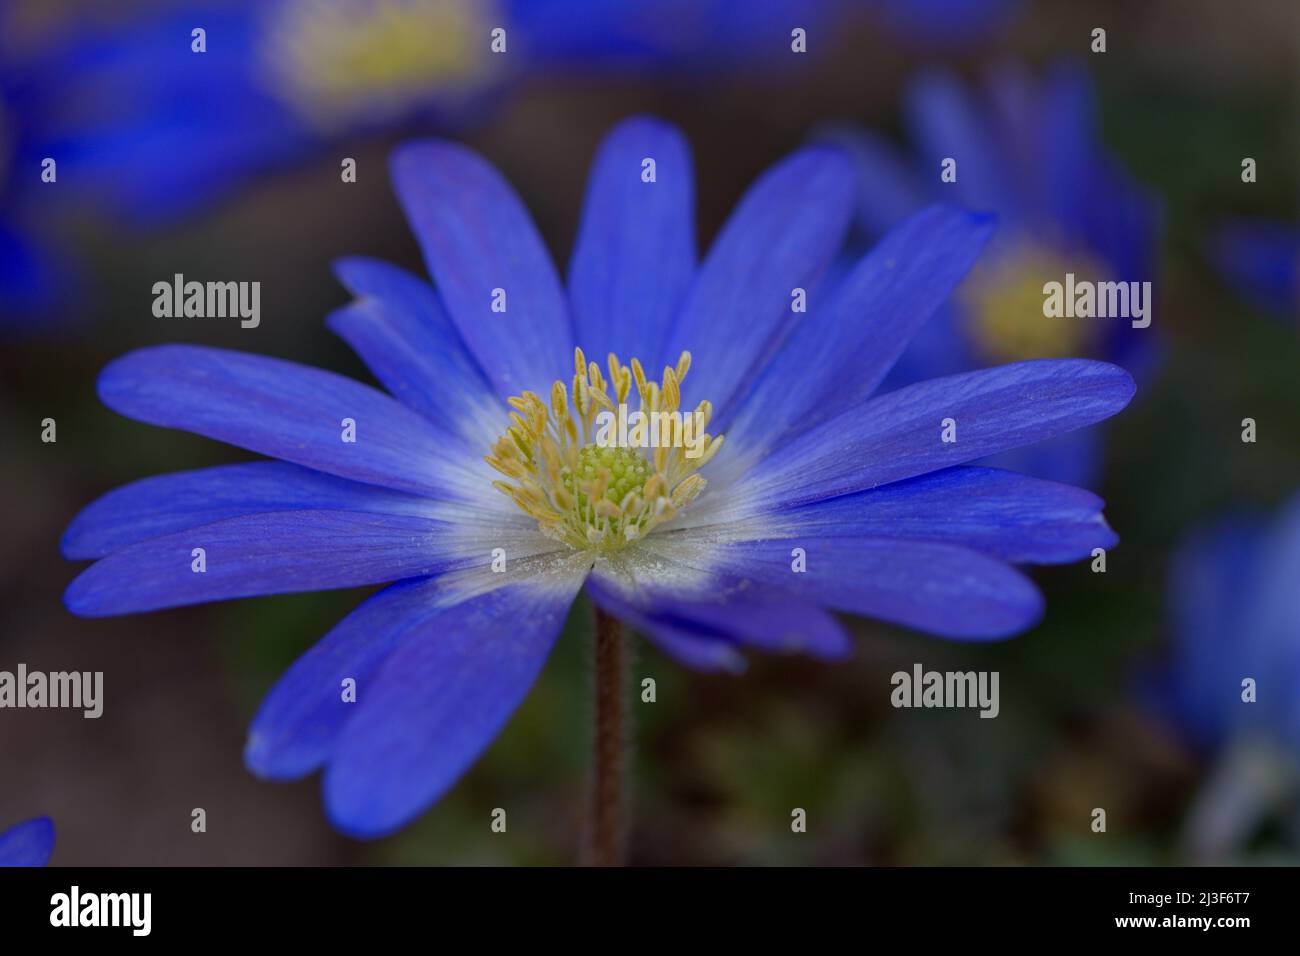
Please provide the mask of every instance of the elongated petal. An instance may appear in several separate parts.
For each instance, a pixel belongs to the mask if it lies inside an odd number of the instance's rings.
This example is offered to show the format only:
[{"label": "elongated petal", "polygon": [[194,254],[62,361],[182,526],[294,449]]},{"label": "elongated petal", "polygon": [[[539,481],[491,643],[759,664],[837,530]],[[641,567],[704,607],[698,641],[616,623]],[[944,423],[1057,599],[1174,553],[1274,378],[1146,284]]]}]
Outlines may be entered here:
[{"label": "elongated petal", "polygon": [[[646,544],[663,562],[683,564],[715,580],[711,590],[740,578],[800,602],[860,614],[947,637],[972,640],[996,639],[1019,633],[1036,623],[1042,613],[1043,599],[1030,580],[1001,561],[972,550],[946,543],[878,538],[808,536],[718,540],[716,532],[693,529],[647,539]],[[685,594],[694,601],[700,595],[699,583],[692,583]]]},{"label": "elongated petal", "polygon": [[629,598],[614,581],[602,581],[598,572],[588,580],[588,593],[594,604],[641,634],[661,651],[678,663],[704,673],[725,672],[739,674],[746,669],[747,663],[739,648],[733,641],[722,639],[713,634],[704,635],[653,617],[643,604]]},{"label": "elongated petal", "polygon": [[[1011,169],[997,143],[997,132],[991,116],[957,78],[950,73],[936,71],[920,75],[910,85],[905,98],[908,122],[920,151],[923,168],[937,189],[941,186],[954,192],[954,200],[976,211],[996,211],[1005,218],[1016,216],[1020,211],[1016,193],[1008,179]],[[956,177],[952,183],[941,183],[942,163],[948,159],[956,160]]]},{"label": "elongated petal", "polygon": [[970,269],[992,232],[991,218],[936,205],[914,215],[889,233],[831,292],[826,309],[805,316],[776,357],[763,370],[752,394],[744,403],[734,427],[725,428],[730,439],[748,447],[773,445],[794,427],[807,428],[872,394],[918,329],[942,305]]},{"label": "elongated petal", "polygon": [[1105,158],[1097,137],[1095,98],[1089,77],[1081,67],[1056,67],[1045,80],[1039,93],[1039,112],[1033,119],[1040,131],[1038,144],[1042,158],[1037,174],[1045,179],[1044,201],[1047,215],[1069,236],[1087,237],[1090,223],[1107,203],[1099,202],[1095,190],[1095,174]]},{"label": "elongated petal", "polygon": [[[438,497],[468,495],[482,483],[461,458],[446,453],[447,436],[424,417],[374,389],[338,375],[278,359],[207,347],[168,345],[137,350],[109,364],[99,376],[99,395],[106,405],[124,415],[152,424],[181,429],[345,478]],[[344,419],[355,421],[356,442],[343,441]]]},{"label": "elongated petal", "polygon": [[977,550],[1012,563],[1063,563],[1089,556],[1094,548],[1112,548],[1119,539],[1102,518],[1102,501],[1095,494],[1075,487],[990,468],[957,467],[856,493],[795,507],[770,518],[792,533],[826,537],[863,537],[946,542]]},{"label": "elongated petal", "polygon": [[[619,124],[602,142],[589,178],[581,225],[568,276],[578,345],[596,360],[613,351],[626,361],[634,354],[653,368],[676,356],[663,357],[664,342],[691,280],[695,264],[694,183],[690,152],[684,137],[675,127],[651,118],[635,118]],[[653,161],[654,180],[646,182],[645,160]]]},{"label": "elongated petal", "polygon": [[[293,664],[268,693],[251,725],[244,755],[245,763],[252,772],[267,779],[288,780],[305,776],[324,764],[346,722],[371,695],[374,675],[404,637],[425,627],[430,617],[440,612],[438,600],[443,584],[434,578],[393,584],[365,601]],[[354,697],[350,701],[344,694],[344,680],[353,680]]]},{"label": "elongated petal", "polygon": [[331,820],[341,830],[357,837],[376,837],[394,831],[420,813],[452,786],[494,738],[531,688],[562,626],[568,608],[582,581],[582,573],[555,580],[530,580],[503,587],[451,607],[432,617],[401,643],[367,687],[354,716],[344,728],[324,778],[325,801]]},{"label": "elongated petal", "polygon": [[[588,592],[597,604],[657,640],[662,633],[670,636],[663,649],[674,656],[693,667],[708,670],[736,670],[736,649],[748,648],[777,653],[802,653],[825,660],[842,660],[852,648],[847,635],[835,617],[813,604],[790,599],[787,595],[771,595],[741,579],[718,585],[713,593],[678,595],[652,581],[631,581],[613,573],[598,571],[588,583]],[[711,641],[732,648],[729,653],[700,646]]]},{"label": "elongated petal", "polygon": [[770,355],[792,318],[793,289],[810,287],[822,276],[842,242],[853,202],[852,166],[842,151],[820,146],[799,151],[771,168],[751,187],[715,241],[697,275],[670,340],[666,355],[675,356],[684,349],[693,352],[695,374],[692,395],[711,400],[721,416],[759,363]]},{"label": "elongated petal", "polygon": [[757,511],[802,503],[858,491],[961,464],[1059,435],[1110,417],[1128,405],[1136,386],[1124,370],[1106,363],[1069,359],[1030,361],[923,382],[894,391],[846,411],[779,448],[744,480],[746,504]]},{"label": "elongated petal", "polygon": [[704,673],[722,673],[739,674],[744,672],[748,666],[744,655],[735,644],[712,637],[704,637],[685,628],[667,625],[649,618],[639,620],[620,615],[621,619],[625,620],[661,651],[673,660],[682,665]]},{"label": "elongated petal", "polygon": [[331,315],[326,323],[355,350],[386,389],[404,404],[428,417],[449,433],[463,436],[471,446],[482,443],[479,410],[493,408],[499,418],[503,412],[485,377],[446,314],[433,288],[421,279],[385,262],[351,257],[335,263],[336,275],[359,298]]},{"label": "elongated petal", "polygon": [[139,542],[241,515],[306,509],[363,512],[432,517],[436,504],[427,498],[339,478],[285,462],[265,461],[215,467],[146,478],[112,490],[83,509],[64,533],[61,544],[63,556],[75,560],[97,558]]},{"label": "elongated petal", "polygon": [[[551,260],[532,221],[515,191],[488,162],[464,146],[438,141],[422,141],[401,146],[394,154],[390,166],[397,194],[418,239],[442,300],[461,336],[501,396],[508,396],[529,388],[544,394],[552,381],[572,375],[573,336],[564,293]],[[493,311],[494,301],[501,303],[497,290],[504,292],[504,311]]]},{"label": "elongated petal", "polygon": [[52,821],[47,817],[41,817],[15,825],[0,834],[0,867],[44,867],[52,854],[55,840],[55,829]]},{"label": "elongated petal", "polygon": [[[72,581],[63,598],[67,607],[78,615],[92,617],[115,615],[249,596],[367,585],[426,575],[452,567],[488,560],[488,554],[468,550],[464,539],[447,523],[418,517],[315,510],[300,510],[238,517],[135,544],[104,557]],[[204,572],[193,571],[196,547],[204,549]]]},{"label": "elongated petal", "polygon": [[1162,702],[1188,735],[1200,746],[1211,747],[1220,744],[1236,728],[1247,722],[1252,706],[1241,705],[1241,680],[1245,676],[1263,677],[1262,668],[1271,664],[1261,652],[1258,630],[1243,624],[1258,596],[1258,583],[1268,571],[1261,561],[1269,528],[1255,516],[1237,515],[1193,532],[1183,541],[1171,562],[1166,588],[1173,641],[1172,652],[1152,675]]}]

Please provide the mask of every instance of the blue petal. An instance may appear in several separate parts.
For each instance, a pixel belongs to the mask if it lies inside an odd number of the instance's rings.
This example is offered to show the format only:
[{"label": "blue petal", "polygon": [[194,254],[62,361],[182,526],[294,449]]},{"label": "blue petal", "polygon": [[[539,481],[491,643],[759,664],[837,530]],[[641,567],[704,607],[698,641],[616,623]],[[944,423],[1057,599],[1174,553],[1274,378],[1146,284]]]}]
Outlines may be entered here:
[{"label": "blue petal", "polygon": [[1261,570],[1261,544],[1267,533],[1261,521],[1236,517],[1193,532],[1181,544],[1170,565],[1167,581],[1167,597],[1174,643],[1171,656],[1159,666],[1158,681],[1172,716],[1197,745],[1210,748],[1221,743],[1246,719],[1240,695],[1242,677],[1251,676],[1263,681],[1255,634],[1243,626],[1249,604],[1255,597],[1255,584]]},{"label": "blue petal", "polygon": [[[483,556],[469,553],[465,542],[448,523],[419,517],[316,510],[301,510],[236,517],[136,544],[110,554],[81,573],[68,587],[63,602],[75,614],[92,617],[115,615],[249,596],[350,587],[416,577],[483,560]],[[192,570],[193,548],[205,549],[206,572]]]},{"label": "blue petal", "polygon": [[404,404],[426,416],[451,434],[462,434],[472,442],[480,440],[473,427],[477,420],[465,410],[477,404],[485,408],[496,401],[485,377],[448,318],[434,289],[426,282],[397,267],[381,261],[355,257],[335,262],[335,272],[358,300],[330,315],[326,323],[355,350],[386,389]]},{"label": "blue petal", "polygon": [[[390,164],[396,190],[451,319],[497,391],[503,397],[529,389],[545,394],[554,380],[572,376],[573,338],[564,293],[544,244],[516,192],[490,164],[467,148],[451,143],[430,141],[408,144],[395,151]],[[495,289],[505,290],[505,312],[492,312]]]},{"label": "blue petal", "polygon": [[564,622],[567,610],[582,580],[575,575],[560,585],[530,581],[503,587],[444,610],[431,618],[399,645],[372,680],[359,686],[357,712],[343,729],[324,777],[325,800],[332,823],[345,833],[366,838],[386,835],[410,821],[450,788],[495,737],[531,688]]},{"label": "blue petal", "polygon": [[746,670],[747,664],[744,656],[733,643],[702,636],[688,629],[660,623],[648,618],[638,618],[624,614],[619,616],[642,634],[661,651],[679,664],[704,673],[721,673],[740,674]]},{"label": "blue petal", "polygon": [[[143,221],[161,221],[203,205],[236,182],[268,166],[300,156],[315,140],[274,95],[258,69],[256,5],[242,3],[238,9],[215,9],[136,17],[106,30],[92,26],[78,31],[25,71],[30,75],[18,100],[28,143],[24,157],[58,156],[60,191],[69,190],[78,202],[96,202]],[[190,52],[189,32],[199,20],[208,32],[208,51],[201,56]]]},{"label": "blue petal", "polygon": [[[954,76],[946,72],[924,73],[911,83],[906,93],[906,108],[913,137],[918,146],[925,174],[937,189],[951,190],[953,200],[978,211],[994,211],[1006,218],[1017,216],[1020,210],[1016,194],[1007,177],[1009,165],[998,146],[991,122],[974,95]],[[941,183],[941,163],[948,158],[956,159],[957,173],[955,183]]]},{"label": "blue petal", "polygon": [[[1055,232],[1065,242],[1088,250],[1094,258],[1100,258],[1113,281],[1149,281],[1154,278],[1160,217],[1159,204],[1107,153],[1097,134],[1098,120],[1092,83],[1085,70],[1073,62],[1054,65],[1038,92],[1036,111],[1031,118],[1035,137],[1032,145],[1034,161],[1027,177],[1043,181],[1040,216],[1044,228]],[[1129,323],[1119,323],[1110,338],[1149,338],[1143,330],[1132,336]],[[1106,354],[1121,358],[1113,349]]]},{"label": "blue petal", "polygon": [[826,309],[809,313],[762,374],[732,427],[724,427],[730,439],[746,447],[774,445],[793,429],[806,429],[872,394],[918,329],[939,308],[970,269],[993,231],[990,218],[936,205],[914,215],[889,233],[831,293]]},{"label": "blue petal", "polygon": [[1097,138],[1095,97],[1086,71],[1073,65],[1056,67],[1045,81],[1040,92],[1040,107],[1036,117],[1039,140],[1035,143],[1042,158],[1035,172],[1046,180],[1043,199],[1047,221],[1055,223],[1065,237],[1086,237],[1088,218],[1097,214],[1093,208],[1098,199],[1092,189],[1103,153]]},{"label": "blue petal", "polygon": [[684,350],[692,351],[694,373],[686,385],[696,400],[709,398],[720,418],[726,416],[728,403],[779,343],[779,338],[793,320],[792,289],[812,287],[829,266],[844,237],[853,198],[852,166],[841,151],[823,147],[800,150],[763,174],[749,190],[716,239],[700,269],[670,339],[666,356],[674,357]]},{"label": "blue petal", "polygon": [[[267,357],[205,347],[172,345],[140,349],[113,362],[99,375],[99,395],[106,405],[122,414],[155,425],[182,429],[345,478],[438,497],[470,496],[469,489],[481,486],[477,474],[465,470],[473,463],[447,451],[447,435],[422,416],[376,390],[333,373]],[[348,417],[356,422],[356,443],[342,442],[342,421]]]},{"label": "blue petal", "polygon": [[[1062,434],[1112,416],[1127,405],[1136,389],[1130,376],[1120,367],[1085,360],[1066,359],[1029,361],[913,384],[850,409],[784,445],[744,476],[744,492],[755,511],[797,504],[867,489],[975,460]],[[942,441],[945,419],[955,421],[956,441]]]},{"label": "blue petal", "polygon": [[727,653],[698,646],[706,641],[776,653],[802,653],[824,660],[841,660],[851,652],[850,639],[834,616],[814,605],[790,600],[788,596],[760,593],[740,579],[717,587],[715,593],[699,596],[678,595],[647,581],[631,590],[616,577],[598,572],[588,581],[588,593],[600,607],[627,621],[657,642],[660,635],[667,632],[671,639],[662,645],[667,652],[680,659],[683,648],[689,655],[688,665],[707,670],[734,670],[738,659],[734,649]]},{"label": "blue petal", "polygon": [[[695,265],[694,183],[690,152],[684,137],[675,127],[651,118],[637,118],[620,123],[602,142],[589,179],[582,220],[569,271],[569,285],[578,343],[596,361],[612,351],[626,360],[635,355],[654,370],[664,360],[663,349],[666,337],[692,277]],[[643,182],[642,162],[646,157],[655,161],[655,182]]]},{"label": "blue petal", "polygon": [[1094,548],[1111,548],[1119,541],[1102,516],[1103,501],[1089,491],[994,469],[960,466],[866,491],[800,506],[773,516],[777,520],[788,519],[799,532],[818,537],[860,537],[947,542],[983,552],[1008,562],[1047,564],[1071,562],[1090,555]]},{"label": "blue petal", "polygon": [[[297,660],[268,693],[251,725],[244,755],[247,768],[262,778],[281,780],[297,779],[324,765],[345,725],[357,711],[358,703],[368,701],[373,687],[372,679],[403,638],[417,631],[426,634],[429,618],[440,612],[436,600],[442,585],[439,580],[427,579],[394,584],[368,599],[340,622],[325,637]],[[357,691],[356,702],[344,701],[342,681],[351,678]]]},{"label": "blue petal", "polygon": [[46,865],[53,851],[55,839],[55,828],[49,817],[40,817],[16,825],[0,834],[0,867],[41,867]]},{"label": "blue petal", "polygon": [[117,488],[88,505],[73,519],[60,542],[64,557],[75,560],[97,558],[136,543],[240,515],[305,509],[371,512],[399,515],[428,515],[433,505],[427,498],[338,478],[284,462],[254,462],[155,476]]},{"label": "blue petal", "polygon": [[[1042,615],[1043,598],[1028,578],[999,560],[964,547],[932,541],[907,541],[894,538],[820,537],[813,535],[729,542],[717,549],[710,574],[748,579],[797,601],[868,616],[950,638],[984,640],[1008,637],[1034,625]],[[795,548],[804,550],[806,569],[800,573],[794,570]],[[671,554],[671,542],[665,542],[665,554]],[[688,542],[693,532],[682,532]]]},{"label": "blue petal", "polygon": [[[1241,623],[1243,628],[1258,633],[1269,645],[1274,664],[1282,665],[1281,656],[1289,658],[1283,666],[1300,688],[1300,592],[1296,585],[1300,580],[1300,495],[1296,495],[1283,506],[1272,523],[1266,537],[1261,541],[1260,560],[1261,573],[1255,578],[1252,599]],[[1300,694],[1291,694],[1290,701],[1300,701]]]}]

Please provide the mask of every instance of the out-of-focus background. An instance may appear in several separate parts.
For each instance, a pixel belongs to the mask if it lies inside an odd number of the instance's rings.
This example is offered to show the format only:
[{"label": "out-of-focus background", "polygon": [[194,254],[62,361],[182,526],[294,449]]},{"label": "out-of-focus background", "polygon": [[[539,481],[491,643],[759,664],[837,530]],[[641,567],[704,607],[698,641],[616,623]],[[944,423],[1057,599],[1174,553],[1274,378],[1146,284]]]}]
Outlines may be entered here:
[{"label": "out-of-focus background", "polygon": [[[260,699],[283,669],[365,595],[360,591],[266,598],[107,620],[77,620],[59,600],[78,568],[59,556],[59,535],[80,506],[136,477],[247,458],[212,441],[127,421],[97,403],[94,377],[107,361],[137,346],[179,341],[245,349],[372,379],[322,319],[348,299],[330,271],[336,257],[364,253],[424,271],[384,171],[391,146],[412,135],[448,135],[484,154],[519,189],[561,268],[569,257],[593,148],[618,119],[647,111],[682,126],[694,150],[699,238],[703,249],[756,174],[830,124],[864,127],[908,150],[904,90],[918,71],[940,66],[975,84],[990,66],[1014,63],[1040,73],[1065,57],[1088,72],[1099,100],[1098,133],[1112,157],[1160,204],[1153,328],[1162,353],[1130,409],[1108,426],[1096,489],[1121,540],[1102,575],[1081,564],[1033,572],[1048,596],[1048,616],[1033,632],[994,646],[966,646],[859,620],[857,656],[842,666],[758,656],[744,677],[694,676],[639,643],[632,674],[658,680],[657,703],[636,704],[632,862],[707,864],[912,864],[1282,862],[1300,861],[1300,798],[1293,727],[1200,741],[1150,687],[1149,673],[1178,646],[1166,582],[1172,557],[1192,528],[1239,510],[1271,513],[1300,486],[1300,294],[1276,310],[1237,283],[1215,250],[1216,235],[1242,219],[1300,222],[1297,164],[1300,5],[1262,0],[1152,0],[1148,2],[701,3],[468,5],[509,25],[509,67],[451,64],[426,79],[453,93],[414,110],[380,95],[358,106],[330,86],[331,71],[351,62],[326,42],[303,55],[255,33],[276,25],[185,4],[10,3],[0,11],[0,278],[12,286],[0,332],[0,669],[104,670],[106,702],[101,720],[66,711],[0,710],[0,828],[42,813],[57,821],[56,864],[312,864],[569,863],[587,793],[590,608],[580,603],[531,697],[480,762],[446,798],[398,836],[365,844],[335,834],[324,819],[316,779],[290,785],[259,783],[241,765],[244,731]],[[920,661],[927,669],[1000,671],[1001,716],[981,721],[972,710],[892,710],[889,676]],[[262,325],[242,330],[236,321],[155,318],[151,287],[174,276],[262,282]],[[314,91],[332,102],[297,128],[271,111],[255,88],[280,67],[299,71],[295,102]],[[231,82],[193,91],[189,27],[202,24]],[[61,156],[57,184],[40,182],[42,156]],[[807,24],[808,53],[791,54],[790,28]],[[1300,666],[1274,691],[1300,701]],[[509,810],[508,834],[489,831],[492,808]],[[357,182],[340,182],[341,158],[356,158]],[[190,832],[194,807],[207,810],[207,834]],[[383,55],[353,65],[383,79]],[[1257,160],[1257,182],[1242,183],[1242,157]],[[790,831],[794,807],[807,810],[807,833]],[[1240,441],[1244,417],[1259,423],[1256,443]],[[44,418],[57,420],[57,443],[40,441]],[[1107,52],[1091,52],[1095,27],[1106,29]],[[1106,833],[1091,829],[1095,807],[1107,810]],[[237,75],[260,56],[258,79]],[[1227,634],[1222,669],[1235,674]]]}]

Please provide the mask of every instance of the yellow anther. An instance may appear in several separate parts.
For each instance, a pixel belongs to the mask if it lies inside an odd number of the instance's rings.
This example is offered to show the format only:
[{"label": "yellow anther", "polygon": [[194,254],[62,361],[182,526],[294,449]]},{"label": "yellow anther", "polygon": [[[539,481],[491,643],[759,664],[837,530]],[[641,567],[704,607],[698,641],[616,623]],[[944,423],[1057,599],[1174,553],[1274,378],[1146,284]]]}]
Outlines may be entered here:
[{"label": "yellow anther", "polygon": [[[543,531],[578,549],[614,550],[646,536],[697,498],[706,482],[696,471],[716,454],[722,440],[704,434],[713,406],[703,400],[692,414],[681,412],[681,383],[691,364],[690,354],[684,351],[675,366],[664,367],[662,385],[646,378],[641,361],[633,357],[626,366],[613,353],[607,356],[608,379],[596,363],[588,361],[581,348],[575,348],[572,383],[553,382],[547,400],[527,390],[508,400],[510,427],[493,445],[485,461],[506,479],[492,484],[537,521]],[[625,406],[635,382],[641,409],[633,411]],[[617,440],[608,438],[613,422],[623,421]],[[632,414],[643,418],[635,428],[627,421]],[[695,459],[685,457],[697,449],[703,453]]]},{"label": "yellow anther", "polygon": [[699,429],[707,428],[713,412],[713,405],[707,400],[702,400],[697,406],[695,412],[695,420]]},{"label": "yellow anther", "polygon": [[690,351],[683,351],[678,360],[675,371],[677,379],[679,383],[684,380],[691,366],[692,358]]},{"label": "yellow anther", "polygon": [[647,380],[642,366],[638,358],[632,357],[630,364],[639,395],[644,402]]},{"label": "yellow anther", "polygon": [[693,468],[697,469],[702,467],[714,458],[719,450],[722,448],[725,437],[724,435],[710,436],[706,435],[703,449],[701,455],[692,462]]}]

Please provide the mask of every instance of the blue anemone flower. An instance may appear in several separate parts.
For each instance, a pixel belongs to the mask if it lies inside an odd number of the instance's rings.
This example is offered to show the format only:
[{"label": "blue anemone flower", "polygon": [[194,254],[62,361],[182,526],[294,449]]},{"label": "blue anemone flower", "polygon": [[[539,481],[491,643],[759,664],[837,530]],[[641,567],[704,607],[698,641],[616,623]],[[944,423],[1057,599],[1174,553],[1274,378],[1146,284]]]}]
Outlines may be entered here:
[{"label": "blue anemone flower", "polygon": [[1211,242],[1210,255],[1218,270],[1235,291],[1260,310],[1292,320],[1300,313],[1300,224],[1261,219],[1241,219],[1223,226]]},{"label": "blue anemone flower", "polygon": [[[823,24],[839,0],[666,0],[650,9],[640,0],[228,0],[140,14],[112,25],[86,18],[24,55],[19,102],[34,158],[57,156],[65,192],[146,224],[195,211],[251,176],[301,161],[343,140],[409,126],[458,131],[482,121],[521,77],[551,68],[622,69],[691,63],[718,66],[761,51],[789,51],[791,24]],[[192,30],[203,29],[205,52],[193,52]]]},{"label": "blue anemone flower", "polygon": [[[565,289],[522,202],[491,164],[460,144],[419,141],[396,150],[390,169],[434,283],[370,258],[342,259],[336,274],[357,298],[328,318],[388,391],[287,361],[213,348],[173,345],[133,351],[103,369],[97,387],[106,406],[137,420],[208,436],[275,459],[152,477],[110,492],[77,515],[61,542],[69,559],[99,559],[69,585],[64,603],[79,616],[115,615],[255,595],[390,583],[351,613],[277,682],[254,719],[244,759],[264,779],[296,779],[324,767],[324,797],[332,822],[350,835],[375,836],[401,827],[446,791],[494,737],[533,684],[580,588],[603,610],[632,624],[671,657],[702,670],[739,669],[743,650],[796,651],[835,660],[851,649],[833,608],[967,641],[1006,637],[1034,625],[1044,610],[1040,592],[1013,564],[1070,562],[1117,541],[1091,492],[966,463],[1086,426],[1122,410],[1135,388],[1123,368],[1088,360],[1027,361],[935,380],[872,396],[906,343],[973,264],[991,229],[986,217],[942,206],[924,210],[895,228],[832,288],[817,284],[843,243],[855,188],[851,164],[837,148],[807,147],[780,161],[753,184],[700,263],[696,257],[692,158],[679,130],[649,117],[620,123],[598,148]],[[601,444],[598,419],[620,408],[682,418],[681,434],[646,448],[647,433]],[[791,310],[806,289],[808,312]],[[355,703],[339,691],[351,679]]]},{"label": "blue anemone flower", "polygon": [[[944,200],[998,215],[999,227],[988,253],[957,292],[906,350],[888,384],[902,384],[1009,360],[1085,355],[1121,364],[1141,380],[1154,363],[1154,330],[1135,328],[1124,318],[1045,318],[1043,285],[1074,273],[1078,280],[1131,282],[1154,280],[1158,212],[1155,204],[1106,151],[1097,134],[1094,95],[1084,70],[1059,64],[1040,82],[1018,67],[1004,66],[990,72],[983,90],[977,94],[947,72],[926,72],[910,83],[905,99],[907,120],[917,152],[910,158],[874,133],[853,128],[828,131],[827,138],[851,151],[860,178],[856,227],[870,240],[929,202]],[[1098,429],[1090,429],[999,459],[996,464],[1055,480],[1088,485],[1098,477],[1102,449]],[[944,159],[956,160],[956,182],[941,182]]]},{"label": "blue anemone flower", "polygon": [[44,867],[52,854],[55,840],[55,829],[52,821],[47,817],[39,817],[16,825],[0,834],[0,867]]},{"label": "blue anemone flower", "polygon": [[[1244,514],[1228,517],[1191,533],[1178,551],[1169,573],[1168,602],[1171,612],[1172,651],[1152,683],[1164,711],[1183,730],[1191,745],[1210,754],[1245,739],[1261,742],[1300,759],[1300,594],[1295,586],[1300,577],[1300,496],[1295,496],[1272,518]],[[1254,684],[1253,696],[1242,683],[1248,679]]]}]

